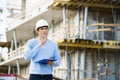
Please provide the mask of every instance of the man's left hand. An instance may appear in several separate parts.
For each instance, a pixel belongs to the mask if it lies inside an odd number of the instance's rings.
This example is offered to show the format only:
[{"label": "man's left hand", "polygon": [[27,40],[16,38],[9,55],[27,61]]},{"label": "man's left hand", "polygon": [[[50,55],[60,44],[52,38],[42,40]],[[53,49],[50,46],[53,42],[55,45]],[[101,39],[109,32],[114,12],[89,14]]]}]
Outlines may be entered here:
[{"label": "man's left hand", "polygon": [[48,63],[51,67],[52,66],[54,65],[54,61],[48,61]]}]

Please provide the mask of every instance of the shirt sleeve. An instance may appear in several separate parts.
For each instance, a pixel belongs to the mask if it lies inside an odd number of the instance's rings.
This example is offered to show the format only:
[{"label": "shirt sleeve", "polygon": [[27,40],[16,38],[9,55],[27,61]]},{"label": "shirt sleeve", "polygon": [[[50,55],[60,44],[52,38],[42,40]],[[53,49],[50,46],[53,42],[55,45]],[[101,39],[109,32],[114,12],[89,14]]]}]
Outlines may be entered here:
[{"label": "shirt sleeve", "polygon": [[[33,44],[33,41],[29,40],[27,43],[26,48],[25,46],[24,59],[26,60],[30,60],[34,58],[34,56],[36,56],[40,47],[39,45],[38,45],[34,47],[33,46],[34,42]],[[33,47],[33,48],[32,49],[32,47]]]},{"label": "shirt sleeve", "polygon": [[57,61],[54,61],[54,66],[59,66],[60,64],[60,53],[57,45],[55,46],[54,57],[53,58]]}]

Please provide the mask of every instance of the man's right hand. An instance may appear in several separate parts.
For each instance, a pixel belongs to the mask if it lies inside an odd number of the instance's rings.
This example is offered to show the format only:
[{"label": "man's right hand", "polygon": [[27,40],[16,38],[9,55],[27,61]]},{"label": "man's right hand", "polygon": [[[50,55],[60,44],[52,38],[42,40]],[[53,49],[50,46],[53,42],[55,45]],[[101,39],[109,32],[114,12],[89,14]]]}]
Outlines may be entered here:
[{"label": "man's right hand", "polygon": [[46,42],[46,40],[42,39],[40,42],[40,46],[44,45]]},{"label": "man's right hand", "polygon": [[40,40],[40,46],[44,45],[46,43],[47,39],[48,38],[44,35]]}]

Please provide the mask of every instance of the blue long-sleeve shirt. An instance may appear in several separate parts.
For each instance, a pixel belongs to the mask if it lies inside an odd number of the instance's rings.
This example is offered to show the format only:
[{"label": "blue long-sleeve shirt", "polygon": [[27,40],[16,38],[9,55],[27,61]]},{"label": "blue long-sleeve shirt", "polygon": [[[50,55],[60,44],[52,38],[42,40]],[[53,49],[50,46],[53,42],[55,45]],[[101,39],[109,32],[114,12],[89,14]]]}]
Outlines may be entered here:
[{"label": "blue long-sleeve shirt", "polygon": [[37,62],[43,59],[47,59],[51,58],[55,60],[54,62],[54,66],[58,66],[60,63],[60,55],[57,44],[56,44],[50,40],[46,40],[48,41],[42,46],[40,46],[40,40],[38,38],[32,39],[28,41],[25,49],[24,56],[25,60],[31,60],[29,72],[31,74],[52,74],[53,70],[53,67],[48,64],[41,64]]}]

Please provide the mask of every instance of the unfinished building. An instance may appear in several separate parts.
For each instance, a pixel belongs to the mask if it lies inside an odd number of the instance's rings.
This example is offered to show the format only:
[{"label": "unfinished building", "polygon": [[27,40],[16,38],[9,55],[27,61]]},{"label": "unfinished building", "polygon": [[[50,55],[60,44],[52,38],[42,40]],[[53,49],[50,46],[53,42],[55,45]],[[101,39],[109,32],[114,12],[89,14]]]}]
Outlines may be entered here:
[{"label": "unfinished building", "polygon": [[[12,29],[7,32],[7,40],[11,42],[13,46],[11,46],[12,52],[8,53],[9,57],[8,61],[7,61],[0,63],[0,67],[5,66],[8,68],[8,73],[15,73],[23,76],[28,78],[28,76],[29,62],[26,62],[23,58],[24,47],[28,39],[37,37],[37,35],[35,32],[34,27],[35,23],[38,19],[42,18],[48,21],[51,26],[49,33],[49,38],[57,42],[61,53],[61,65],[58,67],[54,69],[54,74],[55,76],[65,80],[120,80],[120,34],[119,36],[120,30],[120,17],[119,13],[120,7],[120,1],[118,0],[45,0],[45,1],[41,7],[40,5],[36,8],[39,13],[35,16],[31,14],[27,15],[27,13],[22,15],[22,20],[21,24],[17,25]],[[26,19],[28,16],[32,16],[27,19],[26,21]]]}]

